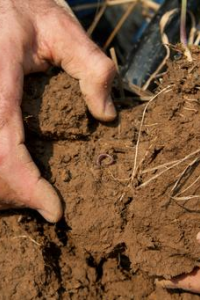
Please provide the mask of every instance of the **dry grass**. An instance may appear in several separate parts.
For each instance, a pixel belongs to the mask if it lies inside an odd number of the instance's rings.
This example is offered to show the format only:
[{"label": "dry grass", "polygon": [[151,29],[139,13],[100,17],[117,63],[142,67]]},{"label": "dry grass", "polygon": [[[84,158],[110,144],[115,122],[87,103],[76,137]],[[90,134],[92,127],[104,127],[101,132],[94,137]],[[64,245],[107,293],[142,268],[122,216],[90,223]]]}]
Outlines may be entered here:
[{"label": "dry grass", "polygon": [[199,158],[195,158],[192,162],[187,165],[186,168],[182,171],[174,185],[172,189],[172,193],[175,194],[176,194],[179,188],[179,186],[182,180],[192,169],[196,164],[197,163],[199,162]]},{"label": "dry grass", "polygon": [[91,36],[97,26],[103,15],[107,7],[107,3],[105,2],[101,7],[99,11],[96,15],[93,22],[87,31],[88,35]]},{"label": "dry grass", "polygon": [[189,13],[191,20],[191,29],[189,35],[188,43],[189,45],[193,45],[195,40],[196,32],[197,34],[196,21],[193,13],[189,11]]},{"label": "dry grass", "polygon": [[130,15],[134,9],[139,0],[132,2],[127,9],[120,19],[119,21],[110,35],[105,43],[104,47],[102,48],[105,50],[107,49],[113,40],[114,38],[122,27],[125,22]]},{"label": "dry grass", "polygon": [[[184,162],[190,159],[196,155],[200,154],[200,148],[199,148],[193,152],[190,153],[183,158],[179,160],[177,160],[170,162],[166,162],[165,164],[161,165],[158,166],[148,170],[148,172],[149,172],[157,170],[164,168],[164,169],[157,174],[148,179],[148,180],[140,185],[140,188],[145,187],[153,181],[158,178],[165,173],[174,168],[178,166]],[[177,182],[180,183],[179,182],[181,178],[185,173],[189,167],[190,167],[195,163],[200,160],[200,157],[198,157],[191,163],[193,164],[189,163],[188,165],[184,170],[180,176],[180,177]],[[142,173],[148,173],[144,171],[143,171]],[[177,183],[176,182],[175,187],[177,186]]]},{"label": "dry grass", "polygon": [[[128,5],[127,9],[121,17],[114,29],[110,35],[107,39],[103,48],[105,51],[109,46],[114,38],[120,30],[127,19],[133,11],[137,4],[139,3],[144,7],[148,9],[154,10],[156,12],[160,6],[158,4],[151,0],[106,0],[100,3],[90,3],[82,5],[74,6],[72,6],[73,11],[75,12],[83,10],[88,9],[94,8],[98,10],[95,17],[87,32],[90,37],[98,25],[107,8],[108,7],[118,5],[123,5],[127,4]],[[55,1],[60,1],[62,2],[64,0],[57,0]]]},{"label": "dry grass", "polygon": [[176,9],[174,9],[168,12],[163,15],[160,21],[160,27],[161,39],[162,43],[166,50],[166,55],[161,63],[156,70],[149,78],[145,84],[142,88],[144,90],[146,90],[154,79],[156,78],[159,73],[164,67],[166,64],[166,63],[170,56],[170,49],[168,45],[169,45],[169,40],[167,34],[165,33],[165,29],[169,21],[174,14],[179,10]]},{"label": "dry grass", "polygon": [[141,136],[142,130],[143,124],[144,126],[144,121],[147,110],[150,104],[159,96],[163,93],[165,92],[169,92],[170,91],[172,86],[170,85],[160,91],[150,99],[148,103],[146,104],[144,109],[143,112],[141,121],[139,129],[137,142],[136,145],[135,153],[134,164],[131,178],[132,182],[135,177],[137,172],[138,164],[137,165],[138,157],[139,147]]},{"label": "dry grass", "polygon": [[119,89],[120,95],[120,99],[121,97],[122,101],[125,101],[125,95],[124,91],[122,78],[121,78],[119,66],[116,53],[114,48],[111,48],[110,51],[111,58],[113,61],[115,65],[115,67],[117,71],[117,77]]},{"label": "dry grass", "polygon": [[[78,5],[72,6],[73,11],[77,12],[85,10],[98,8],[102,6],[104,6],[105,2],[108,7],[113,6],[128,4],[134,2],[138,0],[105,0],[104,2],[100,3],[87,3],[82,5]],[[156,11],[159,9],[160,5],[151,0],[140,0],[140,1],[142,4],[144,6],[155,11]]]},{"label": "dry grass", "polygon": [[30,241],[38,246],[41,246],[41,244],[40,244],[32,238],[30,236],[26,235],[21,235],[13,237],[13,239],[29,239]]}]

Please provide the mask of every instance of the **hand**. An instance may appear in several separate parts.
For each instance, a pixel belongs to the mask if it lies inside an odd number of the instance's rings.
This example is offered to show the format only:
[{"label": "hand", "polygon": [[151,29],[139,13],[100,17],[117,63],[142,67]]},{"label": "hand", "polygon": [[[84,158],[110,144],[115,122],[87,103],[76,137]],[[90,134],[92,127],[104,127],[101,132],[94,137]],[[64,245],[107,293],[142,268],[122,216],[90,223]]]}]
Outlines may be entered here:
[{"label": "hand", "polygon": [[47,221],[56,222],[62,217],[62,207],[59,199],[54,189],[47,181],[42,178],[38,169],[32,160],[24,144],[24,132],[20,105],[22,96],[24,75],[29,73],[47,70],[50,64],[60,66],[73,77],[79,80],[81,89],[89,109],[94,116],[100,120],[109,121],[115,118],[116,112],[110,97],[110,90],[115,71],[112,61],[103,54],[99,49],[87,36],[78,22],[68,9],[63,9],[52,0],[9,0],[0,2],[1,33],[0,38],[0,64],[1,68],[0,79],[0,199],[0,210],[12,207],[29,207],[37,210]]},{"label": "hand", "polygon": [[[195,268],[190,274],[185,274],[178,276],[175,278],[171,280],[160,280],[162,281],[157,280],[157,284],[165,288],[170,289],[180,289],[191,292],[200,294],[200,270],[199,268]],[[200,231],[197,235],[197,240],[200,244]]]}]

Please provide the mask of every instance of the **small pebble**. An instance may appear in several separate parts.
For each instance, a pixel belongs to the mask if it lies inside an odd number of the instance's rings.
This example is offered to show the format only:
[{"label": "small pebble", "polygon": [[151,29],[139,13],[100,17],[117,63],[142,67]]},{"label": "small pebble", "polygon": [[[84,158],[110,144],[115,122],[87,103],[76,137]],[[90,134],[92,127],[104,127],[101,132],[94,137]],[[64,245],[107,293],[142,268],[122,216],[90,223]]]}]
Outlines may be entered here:
[{"label": "small pebble", "polygon": [[69,182],[71,179],[71,172],[68,170],[64,170],[61,176],[62,180],[65,182]]},{"label": "small pebble", "polygon": [[68,154],[67,154],[63,156],[61,160],[61,161],[65,163],[69,163],[71,159],[71,156]]}]

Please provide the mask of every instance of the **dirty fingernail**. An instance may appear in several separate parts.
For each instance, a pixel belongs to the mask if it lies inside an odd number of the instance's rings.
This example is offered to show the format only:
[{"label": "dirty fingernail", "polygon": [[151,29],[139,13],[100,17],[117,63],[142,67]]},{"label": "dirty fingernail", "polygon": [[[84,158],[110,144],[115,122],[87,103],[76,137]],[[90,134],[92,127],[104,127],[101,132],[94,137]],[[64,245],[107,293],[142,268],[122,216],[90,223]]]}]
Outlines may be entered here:
[{"label": "dirty fingernail", "polygon": [[38,209],[38,211],[47,221],[51,223],[55,223],[59,221],[62,216],[62,213],[58,212],[60,213],[57,212],[53,213],[46,210]]},{"label": "dirty fingernail", "polygon": [[107,118],[112,120],[113,119],[117,116],[117,113],[112,100],[111,96],[110,95],[106,102],[105,107],[105,112],[104,110],[105,115]]},{"label": "dirty fingernail", "polygon": [[200,233],[199,231],[196,237],[197,242],[200,243]]}]

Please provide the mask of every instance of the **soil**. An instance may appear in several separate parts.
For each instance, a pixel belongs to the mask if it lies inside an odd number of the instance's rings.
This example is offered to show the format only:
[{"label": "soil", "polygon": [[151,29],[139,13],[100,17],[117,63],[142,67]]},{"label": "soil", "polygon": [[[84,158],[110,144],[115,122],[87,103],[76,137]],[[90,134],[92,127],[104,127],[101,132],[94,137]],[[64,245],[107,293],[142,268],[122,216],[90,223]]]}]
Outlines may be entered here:
[{"label": "soil", "polygon": [[[133,101],[125,104],[116,101],[119,114],[118,120],[110,124],[103,124],[93,119],[87,110],[77,82],[64,73],[53,70],[46,74],[32,75],[26,78],[22,108],[26,132],[26,144],[41,172],[54,186],[60,195],[65,206],[64,218],[57,224],[48,224],[36,212],[26,211],[13,211],[1,214],[0,223],[0,260],[1,266],[0,299],[74,299],[104,299],[108,300],[121,299],[146,299],[150,300],[167,299],[180,300],[199,299],[199,296],[178,291],[172,292],[164,290],[155,284],[155,278],[168,278],[192,271],[194,267],[200,266],[200,247],[196,241],[196,235],[200,230],[200,130],[200,50],[193,48],[193,62],[187,62],[183,56],[178,59],[168,63],[168,69],[157,90],[157,95],[148,103],[137,103]],[[109,154],[115,160],[110,165],[110,158],[101,155]]]}]

